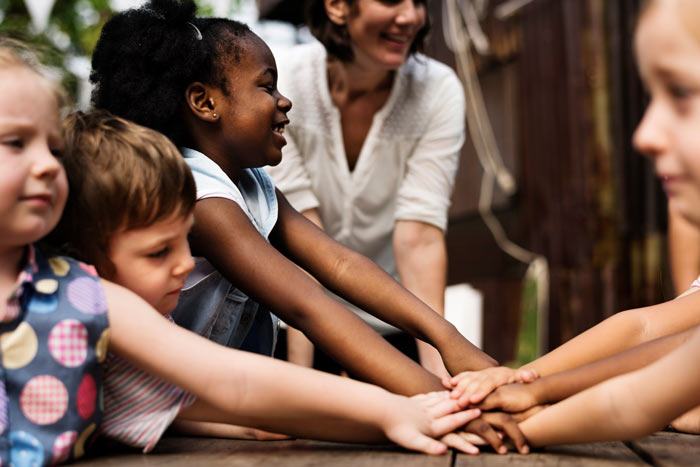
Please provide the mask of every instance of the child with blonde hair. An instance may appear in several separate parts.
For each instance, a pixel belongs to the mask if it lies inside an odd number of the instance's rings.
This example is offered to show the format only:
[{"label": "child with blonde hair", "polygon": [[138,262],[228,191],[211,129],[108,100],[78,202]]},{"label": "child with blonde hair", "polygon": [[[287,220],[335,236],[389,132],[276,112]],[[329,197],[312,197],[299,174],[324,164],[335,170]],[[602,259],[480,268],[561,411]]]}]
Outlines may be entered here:
[{"label": "child with blonde hair", "polygon": [[[67,179],[59,158],[63,149],[57,98],[53,86],[15,52],[13,45],[0,41],[0,161],[0,293],[7,298],[0,314],[0,345],[3,349],[0,370],[0,461],[4,465],[46,465],[80,458],[100,426],[103,411],[98,399],[103,385],[99,369],[109,351],[136,367],[196,396],[200,415],[211,421],[238,424],[304,437],[351,442],[375,442],[391,439],[406,447],[434,454],[444,453],[446,446],[435,439],[470,421],[479,411],[454,412],[459,408],[442,392],[408,398],[394,395],[379,388],[217,345],[169,322],[135,293],[98,277],[94,268],[70,258],[49,254],[34,245],[56,227],[68,195]],[[186,249],[181,230],[176,243]],[[181,212],[179,204],[173,204],[175,214]]]}]

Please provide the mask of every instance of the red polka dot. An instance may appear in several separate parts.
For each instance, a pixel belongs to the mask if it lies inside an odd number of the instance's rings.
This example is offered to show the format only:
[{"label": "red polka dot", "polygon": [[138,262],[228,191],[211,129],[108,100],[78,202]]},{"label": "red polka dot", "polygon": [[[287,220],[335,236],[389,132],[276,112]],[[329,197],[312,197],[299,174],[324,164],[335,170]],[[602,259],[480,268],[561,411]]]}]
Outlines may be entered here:
[{"label": "red polka dot", "polygon": [[86,374],[80,384],[77,395],[77,409],[80,415],[84,419],[88,419],[94,412],[96,405],[96,394],[97,394],[95,381],[90,374]]}]

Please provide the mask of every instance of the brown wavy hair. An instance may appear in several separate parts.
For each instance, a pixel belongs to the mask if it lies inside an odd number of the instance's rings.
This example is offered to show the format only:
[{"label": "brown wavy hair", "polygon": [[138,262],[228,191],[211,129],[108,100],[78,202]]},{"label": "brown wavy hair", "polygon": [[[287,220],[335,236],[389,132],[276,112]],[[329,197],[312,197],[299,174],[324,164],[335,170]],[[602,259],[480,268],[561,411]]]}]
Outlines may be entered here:
[{"label": "brown wavy hair", "polygon": [[93,111],[88,113],[78,112],[69,115],[63,122],[64,155],[62,160],[68,177],[70,193],[62,219],[50,237],[51,244],[73,257],[98,267],[100,274],[108,277],[115,272],[113,263],[108,259],[110,240],[118,232],[145,227],[176,214],[187,216],[193,211],[196,198],[195,182],[189,168],[176,147],[167,137],[158,132],[115,116],[105,111]]}]

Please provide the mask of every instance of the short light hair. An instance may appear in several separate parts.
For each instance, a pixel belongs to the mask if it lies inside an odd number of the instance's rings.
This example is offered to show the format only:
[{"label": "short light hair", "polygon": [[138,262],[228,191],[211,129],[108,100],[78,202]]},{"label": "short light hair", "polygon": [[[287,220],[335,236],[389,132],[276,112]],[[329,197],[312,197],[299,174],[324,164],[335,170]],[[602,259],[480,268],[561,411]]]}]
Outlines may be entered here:
[{"label": "short light hair", "polygon": [[0,36],[0,70],[4,70],[14,67],[21,67],[29,70],[35,73],[45,84],[55,98],[59,109],[64,109],[68,107],[69,103],[68,95],[58,81],[49,77],[48,68],[42,64],[39,52],[22,41],[2,36]]},{"label": "short light hair", "polygon": [[178,214],[185,217],[192,213],[196,199],[195,183],[190,170],[179,151],[167,137],[158,132],[115,116],[105,111],[75,112],[63,121],[64,152],[63,161],[69,182],[70,194],[63,216],[52,236],[52,244],[59,247],[67,254],[98,267],[100,274],[109,277],[115,273],[114,266],[109,259],[109,243],[116,233],[145,227]]}]

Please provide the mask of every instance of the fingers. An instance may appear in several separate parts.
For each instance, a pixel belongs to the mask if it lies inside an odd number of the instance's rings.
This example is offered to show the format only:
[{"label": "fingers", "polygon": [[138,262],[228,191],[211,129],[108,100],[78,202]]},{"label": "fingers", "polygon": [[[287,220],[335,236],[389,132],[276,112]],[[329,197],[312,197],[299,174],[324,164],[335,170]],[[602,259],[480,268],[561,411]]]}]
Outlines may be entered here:
[{"label": "fingers", "polygon": [[456,449],[466,454],[475,455],[479,454],[479,450],[476,446],[471,443],[464,437],[459,434],[455,433],[449,433],[440,439],[440,440],[450,448]]},{"label": "fingers", "polygon": [[497,433],[491,426],[491,425],[482,419],[475,419],[468,423],[465,428],[466,431],[476,434],[489,444],[497,453],[502,454],[507,453],[507,449],[504,445],[502,440]]},{"label": "fingers", "polygon": [[[477,404],[484,400],[490,393],[500,386],[517,380],[517,371],[506,367],[495,367],[475,372],[464,372],[451,379],[451,382],[457,386],[451,391],[451,397],[457,399],[461,407],[466,407],[470,405]],[[523,370],[523,377],[528,378],[533,378],[536,374],[530,370]]]},{"label": "fingers", "polygon": [[457,434],[466,441],[476,446],[483,446],[489,444],[485,440],[476,434],[463,431],[458,431]]},{"label": "fingers", "polygon": [[516,381],[524,383],[530,383],[537,379],[539,375],[535,370],[527,369],[519,369],[516,375]]},{"label": "fingers", "polygon": [[423,434],[417,434],[415,439],[410,443],[403,444],[406,448],[432,455],[439,455],[444,454],[447,450],[447,445],[430,437]]},{"label": "fingers", "polygon": [[254,429],[253,434],[255,440],[262,441],[270,441],[281,440],[294,439],[292,436],[264,431],[262,430]]},{"label": "fingers", "polygon": [[[503,413],[487,413],[482,416],[483,420],[503,431],[513,442],[518,450],[522,454],[526,454],[530,451],[525,438],[514,419],[508,415]],[[500,449],[498,452],[501,453]]]},{"label": "fingers", "polygon": [[437,436],[441,436],[445,434],[453,431],[476,419],[481,415],[481,411],[478,409],[471,409],[463,411],[449,414],[435,419],[432,424],[432,430]]},{"label": "fingers", "polygon": [[453,384],[451,382],[451,377],[448,375],[443,375],[439,378],[441,379],[441,383],[445,389],[450,390],[454,389],[453,388]]},{"label": "fingers", "polygon": [[420,394],[411,397],[411,399],[417,402],[426,408],[430,408],[435,406],[445,401],[450,401],[449,392],[447,391],[438,391],[430,393]]}]

